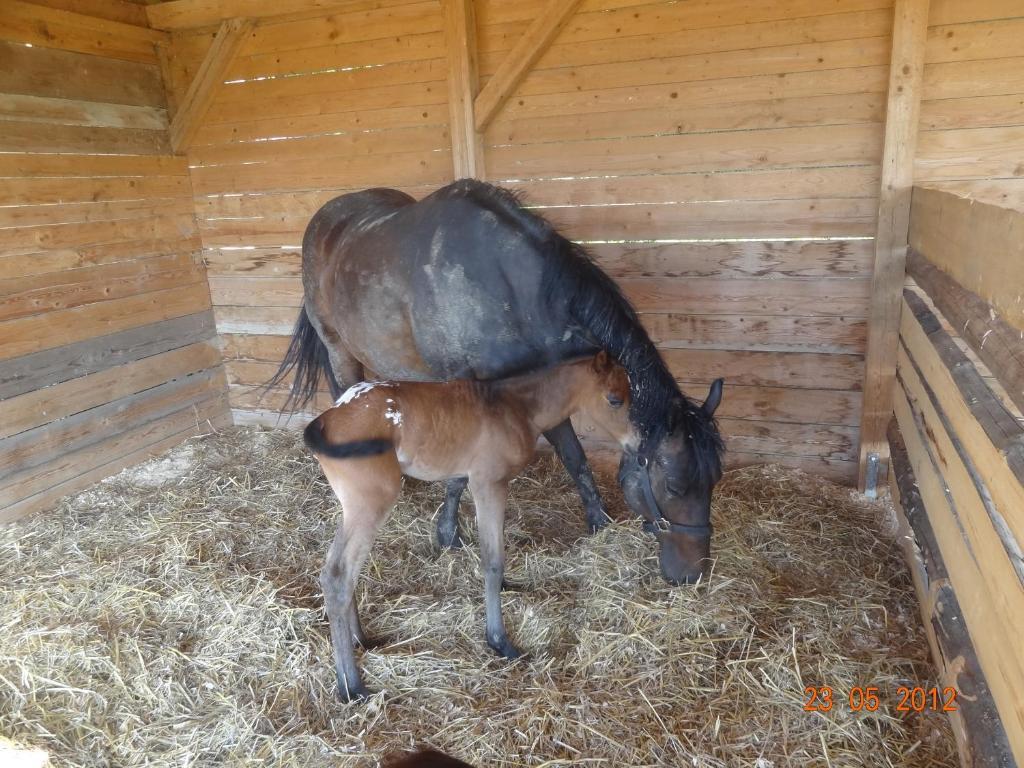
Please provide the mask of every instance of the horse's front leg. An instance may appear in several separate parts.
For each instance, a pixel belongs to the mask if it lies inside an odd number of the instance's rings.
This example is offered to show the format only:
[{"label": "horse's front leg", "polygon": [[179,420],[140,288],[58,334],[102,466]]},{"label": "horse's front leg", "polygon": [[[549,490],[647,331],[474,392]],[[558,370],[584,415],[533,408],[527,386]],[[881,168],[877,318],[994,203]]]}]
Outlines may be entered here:
[{"label": "horse's front leg", "polygon": [[543,434],[550,443],[576,485],[585,509],[586,518],[590,532],[594,533],[606,526],[610,521],[606,507],[595,484],[593,474],[582,447],[569,418]]},{"label": "horse's front leg", "polygon": [[504,534],[504,521],[508,490],[508,482],[475,481],[470,477],[470,484],[476,508],[484,582],[486,621],[486,638],[490,647],[503,657],[510,659],[518,658],[523,653],[509,640],[505,627],[501,609],[501,589],[503,581],[505,561]]},{"label": "horse's front leg", "polygon": [[437,523],[437,538],[440,548],[461,548],[463,544],[459,523],[458,513],[461,497],[468,483],[468,477],[450,479],[446,483],[446,494]]}]

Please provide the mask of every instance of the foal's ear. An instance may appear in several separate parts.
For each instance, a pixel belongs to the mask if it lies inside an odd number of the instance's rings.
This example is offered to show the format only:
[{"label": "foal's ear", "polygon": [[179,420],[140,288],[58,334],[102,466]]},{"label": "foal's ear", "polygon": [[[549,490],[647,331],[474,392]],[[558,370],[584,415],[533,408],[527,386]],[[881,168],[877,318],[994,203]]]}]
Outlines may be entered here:
[{"label": "foal's ear", "polygon": [[712,384],[708,396],[702,406],[703,410],[710,416],[713,416],[719,405],[722,398],[724,378],[717,378]]},{"label": "foal's ear", "polygon": [[598,352],[593,361],[593,369],[595,372],[603,374],[608,372],[612,368],[613,364],[607,352],[603,349]]}]

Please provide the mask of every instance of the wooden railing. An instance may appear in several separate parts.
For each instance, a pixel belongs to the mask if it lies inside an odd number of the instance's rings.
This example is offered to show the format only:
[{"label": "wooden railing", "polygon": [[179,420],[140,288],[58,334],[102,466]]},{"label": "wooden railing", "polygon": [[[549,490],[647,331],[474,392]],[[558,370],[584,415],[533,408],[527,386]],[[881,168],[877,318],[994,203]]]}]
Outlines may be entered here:
[{"label": "wooden railing", "polygon": [[961,706],[953,719],[965,765],[1024,764],[1024,509],[1024,431],[1020,410],[1024,405],[1024,310],[1024,240],[1012,234],[1024,230],[1024,213],[982,203],[935,189],[914,189],[908,273],[900,325],[894,407],[897,425],[889,431],[893,462],[890,485],[901,501],[906,545],[934,655],[947,684],[960,690]]}]

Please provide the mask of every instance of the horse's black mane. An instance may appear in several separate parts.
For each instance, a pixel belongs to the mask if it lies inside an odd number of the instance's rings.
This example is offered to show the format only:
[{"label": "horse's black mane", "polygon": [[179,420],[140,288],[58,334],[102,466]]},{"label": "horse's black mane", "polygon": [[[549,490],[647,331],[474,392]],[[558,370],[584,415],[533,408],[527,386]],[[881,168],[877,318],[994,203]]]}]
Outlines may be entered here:
[{"label": "horse's black mane", "polygon": [[628,372],[631,390],[630,419],[641,429],[644,440],[658,442],[668,433],[684,430],[693,454],[690,466],[699,480],[711,479],[719,470],[724,446],[714,419],[680,390],[667,366],[643,327],[634,308],[616,283],[597,265],[584,247],[565,238],[548,221],[524,208],[521,195],[514,191],[466,178],[448,187],[451,195],[464,197],[511,223],[547,255],[542,281],[550,302],[567,302],[580,331],[596,346],[606,349]]}]

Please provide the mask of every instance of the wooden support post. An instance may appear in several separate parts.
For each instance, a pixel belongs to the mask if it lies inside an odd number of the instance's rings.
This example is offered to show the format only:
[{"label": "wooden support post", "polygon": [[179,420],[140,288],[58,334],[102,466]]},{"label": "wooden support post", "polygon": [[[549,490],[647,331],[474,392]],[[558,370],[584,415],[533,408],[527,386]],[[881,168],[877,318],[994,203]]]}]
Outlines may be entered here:
[{"label": "wooden support post", "polygon": [[[873,496],[877,486],[884,481],[888,452],[886,429],[892,415],[899,324],[908,237],[914,160],[923,74],[929,0],[896,0],[879,201],[864,378],[864,399],[860,430],[859,488]],[[877,470],[870,488],[867,474],[872,463]]]},{"label": "wooden support post", "polygon": [[483,131],[508,99],[536,61],[540,58],[567,22],[580,0],[550,0],[543,12],[534,20],[502,62],[493,76],[476,98],[475,108],[476,130]]},{"label": "wooden support post", "polygon": [[472,0],[444,0],[444,18],[445,38],[448,57],[448,71],[450,130],[454,178],[484,178],[483,140],[474,127],[474,98],[478,88],[476,26]]},{"label": "wooden support post", "polygon": [[235,55],[254,26],[251,19],[232,19],[221,23],[214,40],[175,114],[170,127],[171,144],[175,153],[180,153],[187,149],[219,88]]}]

